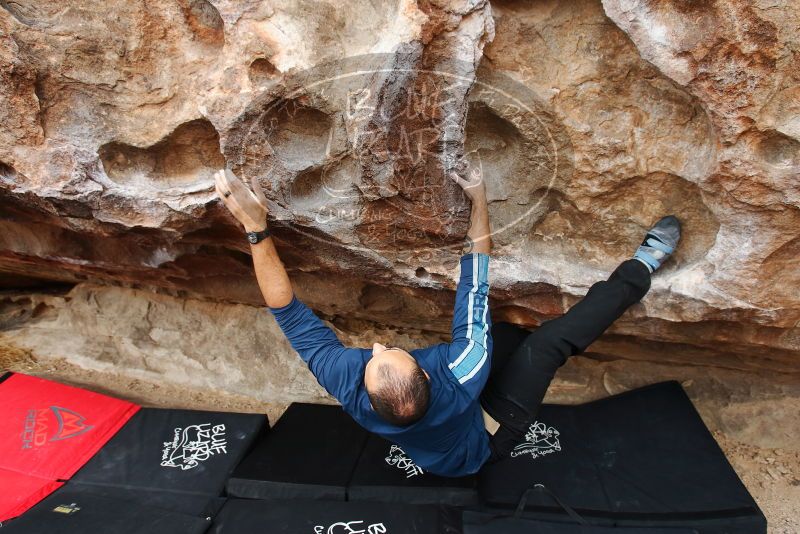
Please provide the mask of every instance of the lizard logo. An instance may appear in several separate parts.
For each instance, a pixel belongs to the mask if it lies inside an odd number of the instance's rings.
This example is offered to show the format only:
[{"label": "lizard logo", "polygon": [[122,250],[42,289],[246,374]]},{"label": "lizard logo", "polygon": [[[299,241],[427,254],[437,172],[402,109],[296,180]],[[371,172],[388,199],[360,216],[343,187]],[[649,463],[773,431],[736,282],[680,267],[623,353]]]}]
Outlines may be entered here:
[{"label": "lizard logo", "polygon": [[86,423],[86,418],[74,411],[56,406],[50,406],[49,408],[29,410],[26,416],[22,436],[22,449],[31,449],[43,446],[48,443],[72,438],[88,432],[93,426]]},{"label": "lizard logo", "polygon": [[174,429],[173,441],[163,443],[162,457],[160,466],[178,468],[184,471],[196,468],[201,463],[216,455],[227,454],[227,447],[226,426],[222,424],[212,426],[210,423],[190,425],[185,428],[179,427]]}]

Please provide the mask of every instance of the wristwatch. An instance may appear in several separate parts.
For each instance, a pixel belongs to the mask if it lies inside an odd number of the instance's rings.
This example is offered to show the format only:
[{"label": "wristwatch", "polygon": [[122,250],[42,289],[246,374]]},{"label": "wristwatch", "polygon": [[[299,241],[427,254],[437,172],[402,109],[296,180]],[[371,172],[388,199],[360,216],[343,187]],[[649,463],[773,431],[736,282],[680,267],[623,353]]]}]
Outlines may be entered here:
[{"label": "wristwatch", "polygon": [[264,239],[271,235],[269,230],[270,229],[266,228],[262,231],[258,232],[248,232],[246,233],[248,240],[250,244],[257,244]]}]

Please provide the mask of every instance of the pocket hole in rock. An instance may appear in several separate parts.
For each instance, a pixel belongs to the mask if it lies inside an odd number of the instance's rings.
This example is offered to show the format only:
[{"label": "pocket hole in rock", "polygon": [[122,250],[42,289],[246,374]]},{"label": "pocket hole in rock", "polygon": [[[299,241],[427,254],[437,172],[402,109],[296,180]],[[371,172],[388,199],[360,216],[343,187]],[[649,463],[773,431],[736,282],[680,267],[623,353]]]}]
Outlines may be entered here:
[{"label": "pocket hole in rock", "polygon": [[131,185],[154,189],[180,188],[184,191],[193,189],[202,190],[207,189],[213,182],[213,173],[224,167],[224,159],[220,151],[218,133],[209,121],[200,119],[183,124],[159,142],[149,147],[141,148],[123,143],[113,142],[103,145],[98,151],[104,170],[111,180],[121,185]]},{"label": "pocket hole in rock", "polygon": [[260,86],[267,83],[279,73],[278,69],[266,58],[256,58],[250,65],[248,72],[251,83],[255,86]]}]

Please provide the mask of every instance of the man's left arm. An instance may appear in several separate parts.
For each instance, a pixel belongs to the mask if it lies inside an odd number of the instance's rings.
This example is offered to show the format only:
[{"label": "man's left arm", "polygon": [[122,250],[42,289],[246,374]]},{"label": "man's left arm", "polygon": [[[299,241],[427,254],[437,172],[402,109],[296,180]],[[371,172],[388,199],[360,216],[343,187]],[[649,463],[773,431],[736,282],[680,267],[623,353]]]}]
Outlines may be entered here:
[{"label": "man's left arm", "polygon": [[[346,406],[354,400],[354,394],[363,379],[359,373],[363,363],[362,350],[344,347],[332,330],[327,326],[303,303],[295,297],[286,271],[271,237],[268,235],[250,246],[257,280],[266,303],[287,338],[322,386],[341,403]],[[254,179],[252,191],[230,171],[220,171],[215,175],[216,189],[220,198],[238,221],[243,225],[246,232],[265,232],[267,228],[267,200],[258,183]]]},{"label": "man's left arm", "polygon": [[306,363],[320,384],[346,408],[356,400],[355,395],[363,379],[363,349],[345,347],[333,331],[307,306],[294,296],[290,303],[280,308],[271,307],[270,310],[292,347]]}]

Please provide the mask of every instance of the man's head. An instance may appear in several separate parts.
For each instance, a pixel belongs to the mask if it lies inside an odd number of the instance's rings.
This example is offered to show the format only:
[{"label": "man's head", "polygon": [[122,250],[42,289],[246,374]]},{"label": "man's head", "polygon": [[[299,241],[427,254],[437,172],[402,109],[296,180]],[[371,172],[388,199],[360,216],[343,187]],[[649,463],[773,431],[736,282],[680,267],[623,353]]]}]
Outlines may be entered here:
[{"label": "man's head", "polygon": [[409,353],[397,348],[388,348],[375,342],[372,357],[366,365],[364,381],[372,407],[383,419],[397,426],[408,426],[422,418],[427,411],[430,398],[430,388],[429,377]]}]

